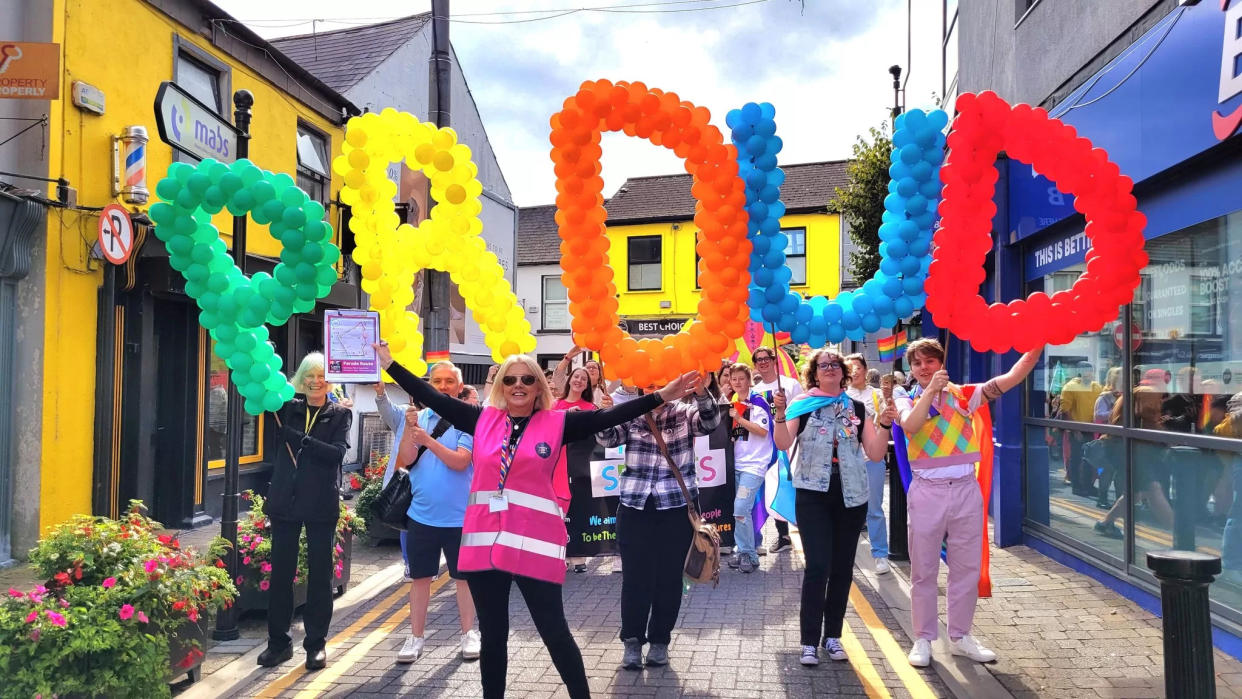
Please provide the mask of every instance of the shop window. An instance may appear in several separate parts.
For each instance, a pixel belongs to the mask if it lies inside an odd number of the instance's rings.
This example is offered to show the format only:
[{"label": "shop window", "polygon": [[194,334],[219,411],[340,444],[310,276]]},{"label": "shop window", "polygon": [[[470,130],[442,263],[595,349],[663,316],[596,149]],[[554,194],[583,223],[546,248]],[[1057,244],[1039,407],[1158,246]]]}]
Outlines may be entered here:
[{"label": "shop window", "polygon": [[297,185],[314,200],[327,206],[330,176],[328,169],[328,141],[327,136],[300,122],[297,131]]},{"label": "shop window", "polygon": [[[203,104],[214,110],[231,123],[231,71],[229,66],[195,45],[174,35],[173,39],[174,49],[173,82]],[[197,159],[173,148],[173,158],[175,162],[196,163]]]},{"label": "shop window", "polygon": [[[208,363],[206,375],[208,381],[205,413],[207,418],[206,441],[206,456],[209,468],[223,468],[227,445],[228,384],[229,371],[223,360],[215,354],[215,341],[212,339],[208,355],[200,360]],[[254,463],[263,460],[263,432],[262,421],[247,413],[243,413],[241,464]]]},{"label": "shop window", "polygon": [[806,240],[806,228],[793,228],[791,229],[782,229],[781,233],[786,236],[788,241],[785,249],[786,263],[792,273],[790,285],[805,285],[807,281]]},{"label": "shop window", "polygon": [[659,290],[662,286],[661,272],[662,246],[662,236],[636,236],[627,238],[628,266],[628,290],[632,291],[653,290]]},{"label": "shop window", "polygon": [[570,320],[568,310],[567,292],[559,275],[548,275],[542,277],[542,322],[541,329],[545,331],[566,331],[570,329]]}]

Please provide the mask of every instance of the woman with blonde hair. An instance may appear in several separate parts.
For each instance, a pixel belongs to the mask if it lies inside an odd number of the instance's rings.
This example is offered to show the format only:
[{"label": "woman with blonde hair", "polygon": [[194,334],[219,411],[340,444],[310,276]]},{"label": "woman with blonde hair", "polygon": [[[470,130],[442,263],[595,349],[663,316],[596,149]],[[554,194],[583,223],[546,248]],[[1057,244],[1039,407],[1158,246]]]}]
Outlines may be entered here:
[{"label": "woman with blonde hair", "polygon": [[303,614],[306,635],[303,644],[307,654],[306,669],[317,670],[326,665],[326,637],[333,611],[332,586],[333,550],[340,503],[338,486],[353,416],[349,409],[327,399],[333,385],[325,380],[325,356],[315,351],[303,359],[291,383],[299,393],[276,413],[279,444],[264,509],[271,522],[272,571],[268,612],[268,647],[257,657],[260,666],[273,667],[293,657],[289,632],[293,611],[293,580],[299,553],[299,541],[302,529],[306,529],[308,565],[307,599]]},{"label": "woman with blonde hair", "polygon": [[474,469],[457,567],[466,575],[475,604],[482,641],[480,668],[484,698],[503,697],[505,691],[509,624],[508,600],[515,582],[571,698],[591,696],[581,654],[565,619],[562,598],[567,534],[564,519],[567,502],[558,495],[552,482],[563,444],[593,438],[596,432],[632,419],[668,401],[676,400],[698,387],[698,374],[685,374],[658,391],[607,410],[555,411],[552,391],[537,362],[525,355],[512,355],[502,363],[482,407],[445,396],[392,360],[386,341],[374,345],[383,368],[416,401],[426,405],[457,428],[474,436],[472,458]]}]

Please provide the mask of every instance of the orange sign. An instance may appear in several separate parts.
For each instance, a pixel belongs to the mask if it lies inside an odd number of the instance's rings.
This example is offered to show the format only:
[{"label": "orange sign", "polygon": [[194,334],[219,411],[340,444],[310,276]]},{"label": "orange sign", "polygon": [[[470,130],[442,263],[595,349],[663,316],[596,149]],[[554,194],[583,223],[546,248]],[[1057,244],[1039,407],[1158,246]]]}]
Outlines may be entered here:
[{"label": "orange sign", "polygon": [[9,41],[0,40],[0,98],[52,100],[58,99],[60,82],[59,44]]}]

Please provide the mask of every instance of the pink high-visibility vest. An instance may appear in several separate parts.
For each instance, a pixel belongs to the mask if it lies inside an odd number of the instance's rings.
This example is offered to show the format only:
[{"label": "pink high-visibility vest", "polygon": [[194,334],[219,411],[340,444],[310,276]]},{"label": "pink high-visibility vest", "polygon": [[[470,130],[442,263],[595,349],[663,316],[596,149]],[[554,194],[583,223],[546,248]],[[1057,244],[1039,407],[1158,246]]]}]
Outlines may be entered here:
[{"label": "pink high-visibility vest", "polygon": [[[565,412],[539,409],[532,415],[519,442],[502,491],[500,487],[502,445],[509,439],[507,412],[491,407],[485,407],[476,424],[472,457],[474,471],[463,529],[458,568],[463,571],[499,570],[559,584],[564,582],[567,535],[562,505],[558,502],[553,485],[553,476],[563,444]],[[508,508],[495,512],[491,511],[492,498],[503,493]]]}]

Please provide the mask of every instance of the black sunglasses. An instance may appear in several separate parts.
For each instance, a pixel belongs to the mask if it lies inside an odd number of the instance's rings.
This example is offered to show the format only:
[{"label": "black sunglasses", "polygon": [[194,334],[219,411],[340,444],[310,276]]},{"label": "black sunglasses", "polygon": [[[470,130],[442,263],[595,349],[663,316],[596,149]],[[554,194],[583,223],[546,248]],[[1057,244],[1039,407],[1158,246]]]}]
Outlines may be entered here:
[{"label": "black sunglasses", "polygon": [[825,362],[817,364],[818,369],[823,370],[834,370],[832,369],[843,370],[843,364],[839,362]]},{"label": "black sunglasses", "polygon": [[505,386],[512,386],[516,384],[519,378],[524,386],[531,386],[535,384],[537,380],[535,376],[527,374],[519,377],[514,375],[507,375],[501,380]]}]

